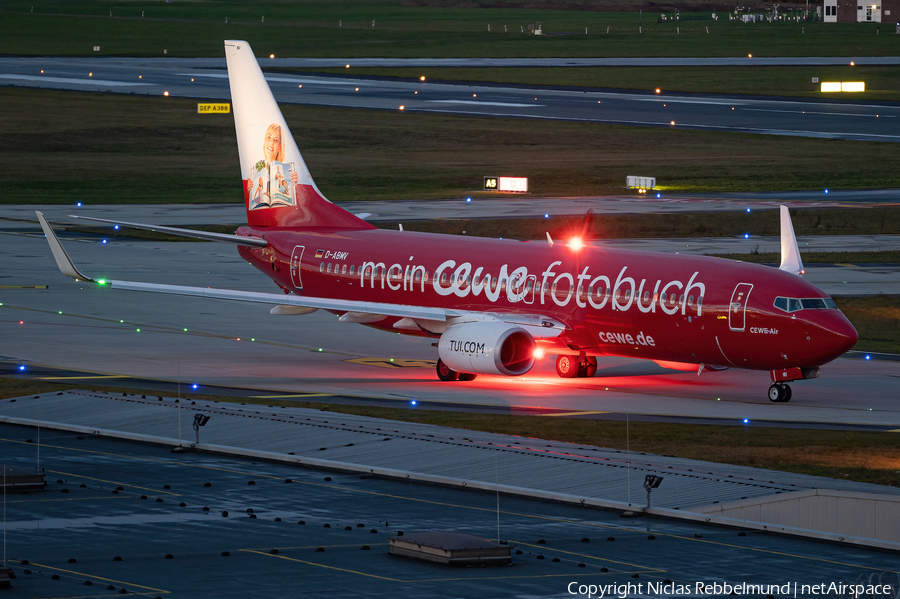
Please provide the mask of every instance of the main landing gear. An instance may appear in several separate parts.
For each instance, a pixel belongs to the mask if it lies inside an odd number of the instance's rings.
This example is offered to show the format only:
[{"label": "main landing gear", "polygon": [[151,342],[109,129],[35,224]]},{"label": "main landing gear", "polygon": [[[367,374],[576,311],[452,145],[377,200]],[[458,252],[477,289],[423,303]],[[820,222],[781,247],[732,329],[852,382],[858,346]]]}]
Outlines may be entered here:
[{"label": "main landing gear", "polygon": [[597,368],[597,361],[595,357],[591,356],[563,355],[558,355],[556,363],[556,371],[561,378],[592,377],[596,374]]},{"label": "main landing gear", "polygon": [[792,394],[790,386],[782,383],[775,383],[770,386],[768,392],[768,397],[771,402],[786,402],[790,401]]},{"label": "main landing gear", "polygon": [[477,375],[473,373],[461,373],[451,369],[440,359],[437,362],[436,369],[437,375],[440,380],[446,382],[459,380],[460,381],[471,381],[475,379]]}]

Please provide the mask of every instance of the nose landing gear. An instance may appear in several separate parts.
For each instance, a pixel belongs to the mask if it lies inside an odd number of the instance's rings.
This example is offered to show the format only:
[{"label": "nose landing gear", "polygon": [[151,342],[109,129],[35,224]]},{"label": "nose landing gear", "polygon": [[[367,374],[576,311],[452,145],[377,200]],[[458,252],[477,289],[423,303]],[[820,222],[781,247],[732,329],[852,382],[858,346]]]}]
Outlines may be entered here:
[{"label": "nose landing gear", "polygon": [[771,402],[786,402],[790,401],[792,394],[790,386],[782,383],[775,383],[770,386],[768,392],[768,397]]}]

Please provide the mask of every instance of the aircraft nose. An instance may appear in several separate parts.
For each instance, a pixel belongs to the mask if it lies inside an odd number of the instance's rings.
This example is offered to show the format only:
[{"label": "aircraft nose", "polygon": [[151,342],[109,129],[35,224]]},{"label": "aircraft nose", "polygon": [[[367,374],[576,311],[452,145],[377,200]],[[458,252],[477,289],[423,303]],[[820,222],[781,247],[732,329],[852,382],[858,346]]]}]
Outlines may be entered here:
[{"label": "aircraft nose", "polygon": [[830,356],[829,360],[832,360],[842,355],[854,347],[858,340],[858,332],[842,312],[836,310],[829,314],[827,321],[822,323],[822,327],[825,331],[827,335],[827,351]]}]

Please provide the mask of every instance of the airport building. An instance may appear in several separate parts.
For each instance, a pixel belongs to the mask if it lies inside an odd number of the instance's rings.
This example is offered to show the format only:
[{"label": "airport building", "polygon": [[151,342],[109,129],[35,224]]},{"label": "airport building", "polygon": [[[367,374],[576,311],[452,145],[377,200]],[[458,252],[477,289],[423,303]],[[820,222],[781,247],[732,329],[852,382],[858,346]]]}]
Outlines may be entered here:
[{"label": "airport building", "polygon": [[839,22],[843,23],[858,22],[894,22],[900,18],[900,0],[824,0],[824,22]]}]

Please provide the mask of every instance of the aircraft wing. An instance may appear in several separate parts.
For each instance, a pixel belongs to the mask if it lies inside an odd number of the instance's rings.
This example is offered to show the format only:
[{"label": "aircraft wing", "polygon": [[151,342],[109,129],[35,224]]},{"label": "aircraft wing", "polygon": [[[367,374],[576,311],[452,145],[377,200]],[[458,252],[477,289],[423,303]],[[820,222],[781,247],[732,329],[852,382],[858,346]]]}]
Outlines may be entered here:
[{"label": "aircraft wing", "polygon": [[[555,319],[538,314],[530,315],[495,313],[481,313],[433,307],[310,297],[304,296],[210,288],[103,279],[93,279],[81,273],[73,263],[42,213],[36,212],[60,271],[68,277],[117,289],[267,304],[292,306],[397,317],[423,321],[440,322],[462,318],[469,320],[490,319],[516,324],[545,338],[558,336],[567,326]],[[128,225],[121,222],[90,218],[90,220]],[[266,241],[236,236],[225,236],[245,240]]]},{"label": "aircraft wing", "polygon": [[[128,222],[73,215],[68,215],[72,218],[118,225],[126,227],[139,229],[211,241],[231,243],[254,247],[265,247],[269,244],[265,240],[260,238],[194,230],[180,228]],[[39,213],[39,219],[43,216]]]},{"label": "aircraft wing", "polygon": [[358,312],[415,319],[444,321],[449,317],[462,315],[459,311],[417,306],[310,297],[303,296],[184,286],[113,280],[102,280],[97,283],[117,289],[229,300],[276,305],[287,305],[339,311]]}]

